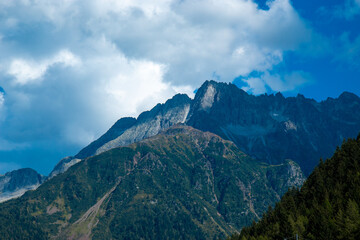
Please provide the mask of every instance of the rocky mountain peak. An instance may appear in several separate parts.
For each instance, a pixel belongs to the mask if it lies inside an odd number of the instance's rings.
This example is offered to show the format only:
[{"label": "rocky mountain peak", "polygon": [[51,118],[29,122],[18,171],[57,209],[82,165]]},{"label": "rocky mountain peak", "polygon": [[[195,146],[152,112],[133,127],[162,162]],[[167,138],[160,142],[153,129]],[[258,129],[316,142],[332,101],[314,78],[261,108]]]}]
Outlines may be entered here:
[{"label": "rocky mountain peak", "polygon": [[[184,123],[188,115],[192,100],[185,94],[178,94],[168,100],[163,104],[157,104],[152,110],[141,113],[137,119],[130,119],[125,122],[129,124],[121,124],[121,128],[112,128],[95,143],[89,145],[93,153],[91,154],[85,155],[87,157],[103,152],[115,147],[127,145],[158,134],[160,131],[179,123]],[[81,155],[82,159],[85,156]]]},{"label": "rocky mountain peak", "polygon": [[326,101],[320,102],[307,98],[300,94],[296,97],[285,97],[280,93],[256,96],[249,94],[230,83],[221,83],[210,80],[205,82],[197,91],[194,100],[183,94],[178,94],[164,103],[157,105],[149,111],[144,112],[137,118],[127,118],[121,119],[106,133],[74,157],[81,159],[101,153],[115,147],[127,145],[155,135],[164,130],[176,124],[182,123],[200,130],[215,133],[224,139],[232,141],[244,152],[253,157],[271,164],[277,164],[282,162],[286,159],[291,159],[298,163],[306,174],[310,173],[320,157],[329,157],[337,146],[341,143],[344,138],[353,137],[360,129],[360,104],[359,97],[351,93],[346,92],[335,99],[330,98]]},{"label": "rocky mountain peak", "polygon": [[[258,159],[265,161],[271,164],[278,163],[287,159],[292,159],[300,165],[307,174],[311,172],[320,157],[329,157],[344,138],[353,137],[360,129],[360,110],[359,97],[353,94],[345,92],[338,99],[330,99],[320,103],[303,95],[299,94],[295,97],[285,97],[280,93],[273,95],[266,94],[258,96],[250,95],[232,84],[218,83],[211,81],[206,81],[198,91],[188,117],[186,124],[201,130],[215,133],[225,139],[231,140],[243,151]],[[328,143],[324,143],[324,139],[328,139]]]},{"label": "rocky mountain peak", "polygon": [[39,174],[35,170],[28,168],[24,168],[9,172],[4,175],[0,176],[0,202],[2,202],[12,198],[18,197],[25,193],[26,191],[35,189],[41,184],[42,184],[45,179],[45,177]]}]

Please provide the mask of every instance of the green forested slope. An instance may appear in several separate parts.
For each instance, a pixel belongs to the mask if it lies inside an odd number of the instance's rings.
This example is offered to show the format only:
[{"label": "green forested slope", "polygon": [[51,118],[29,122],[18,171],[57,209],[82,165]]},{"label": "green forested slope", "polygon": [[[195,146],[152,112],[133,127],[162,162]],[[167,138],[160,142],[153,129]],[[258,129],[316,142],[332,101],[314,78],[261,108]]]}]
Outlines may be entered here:
[{"label": "green forested slope", "polygon": [[290,185],[300,184],[294,163],[290,161],[282,165],[270,166],[254,160],[244,154],[232,143],[224,140],[214,134],[201,132],[190,127],[176,126],[159,135],[129,146],[114,149],[84,160],[72,167],[66,172],[47,181],[36,190],[26,193],[23,197],[0,204],[0,239],[7,239],[176,239],[213,239],[223,238],[259,218],[266,208],[280,198]]},{"label": "green forested slope", "polygon": [[331,239],[360,239],[360,136],[356,139],[350,139],[337,149],[332,158],[320,163],[306,181],[300,190],[295,189],[288,191],[274,209],[270,209],[263,217],[261,221],[249,227],[243,229],[240,236],[233,236],[232,239],[281,239],[294,237],[297,233],[300,239],[322,239],[326,240]]}]

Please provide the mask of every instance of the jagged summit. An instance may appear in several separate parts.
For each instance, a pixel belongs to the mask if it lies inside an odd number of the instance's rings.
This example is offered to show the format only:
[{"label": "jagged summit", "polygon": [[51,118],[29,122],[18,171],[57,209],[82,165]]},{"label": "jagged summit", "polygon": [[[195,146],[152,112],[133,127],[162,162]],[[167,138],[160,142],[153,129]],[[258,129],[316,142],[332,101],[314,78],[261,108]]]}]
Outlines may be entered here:
[{"label": "jagged summit", "polygon": [[330,156],[343,139],[351,137],[356,137],[356,133],[360,131],[360,104],[359,97],[351,93],[345,92],[336,99],[330,99],[320,102],[307,98],[300,94],[296,97],[285,97],[280,93],[256,96],[247,93],[231,83],[220,83],[212,80],[205,81],[196,93],[195,97],[191,100],[186,94],[178,94],[163,104],[159,104],[149,111],[143,112],[137,119],[131,118],[120,119],[109,131],[81,151],[75,158],[82,159],[105,151],[115,147],[127,145],[155,135],[161,131],[174,125],[180,123],[205,131],[209,131],[235,143],[244,152],[257,159],[273,164],[280,163],[286,159],[291,159],[300,164],[306,174],[310,173],[320,157],[326,158]]},{"label": "jagged summit", "polygon": [[258,159],[275,164],[286,159],[292,159],[301,165],[306,174],[310,173],[320,157],[329,157],[344,138],[354,137],[360,130],[360,106],[357,95],[347,93],[343,93],[339,98],[320,102],[307,98],[300,94],[296,97],[283,97],[282,94],[253,96],[239,89],[233,84],[217,83],[213,81],[207,81],[197,92],[187,119],[186,124],[204,131],[214,132],[223,138],[231,140],[244,152]]}]

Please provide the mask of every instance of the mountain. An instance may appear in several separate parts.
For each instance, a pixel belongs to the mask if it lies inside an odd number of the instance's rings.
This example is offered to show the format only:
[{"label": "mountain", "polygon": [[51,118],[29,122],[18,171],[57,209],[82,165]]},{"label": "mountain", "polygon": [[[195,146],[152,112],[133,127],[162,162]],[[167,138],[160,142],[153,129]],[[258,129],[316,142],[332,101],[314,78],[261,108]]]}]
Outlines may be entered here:
[{"label": "mountain", "polygon": [[320,163],[306,181],[300,190],[295,189],[291,190],[284,195],[279,203],[274,208],[269,210],[258,223],[243,229],[240,236],[234,236],[230,239],[236,240],[259,239],[293,239],[297,234],[300,239],[317,239],[321,240],[334,239],[360,239],[360,136],[356,139],[351,139],[343,143],[342,147],[337,150],[332,158]]},{"label": "mountain", "polygon": [[57,175],[62,173],[66,171],[72,166],[77,163],[81,161],[82,160],[74,157],[68,156],[70,157],[66,157],[60,160],[58,164],[57,164],[49,175],[48,179],[50,179],[56,176]]},{"label": "mountain", "polygon": [[29,191],[20,198],[11,200],[0,205],[0,237],[18,239],[26,237],[33,239],[201,239],[208,238],[212,239],[223,238],[254,220],[259,219],[268,206],[273,204],[291,186],[299,187],[304,179],[298,165],[291,160],[279,165],[268,165],[251,158],[239,150],[232,142],[224,140],[214,134],[197,130],[187,126],[175,125],[157,135],[127,146],[112,149],[92,157],[87,158],[70,167],[67,171],[48,180],[35,191]]},{"label": "mountain", "polygon": [[318,162],[319,157],[327,158],[331,156],[337,147],[345,138],[355,137],[360,130],[360,98],[353,94],[345,92],[336,99],[328,99],[322,102],[317,102],[312,99],[308,99],[301,95],[285,98],[282,94],[253,96],[231,84],[217,83],[213,81],[207,81],[197,92],[187,119],[185,123],[203,131],[209,131],[234,142],[240,149],[251,156],[269,163],[274,164],[281,162],[285,159],[291,159],[298,163],[307,175],[311,172]]},{"label": "mountain", "polygon": [[233,141],[241,150],[252,157],[271,164],[278,164],[287,159],[291,159],[300,165],[306,175],[310,174],[320,157],[326,158],[331,156],[338,145],[346,138],[356,137],[356,133],[360,131],[360,97],[346,91],[336,99],[330,98],[321,102],[306,98],[302,95],[286,98],[280,93],[273,95],[262,95],[258,96],[250,95],[233,84],[220,83],[213,81],[206,81],[198,90],[193,100],[184,94],[178,94],[163,104],[159,104],[150,111],[140,114],[138,118],[123,118],[117,121],[105,134],[78,153],[74,158],[81,159],[95,155],[115,147],[124,146],[155,135],[161,131],[175,124],[182,123],[204,131],[215,133],[225,139]]},{"label": "mountain", "polygon": [[300,165],[303,171],[307,176],[312,171],[320,157],[326,158],[332,155],[337,146],[341,144],[342,140],[351,137],[355,137],[356,132],[360,132],[360,98],[352,93],[345,92],[335,99],[331,98],[321,102],[306,98],[301,95],[285,98],[282,94],[253,96],[240,89],[232,84],[218,83],[214,81],[206,81],[198,90],[194,99],[190,99],[186,94],[179,94],[170,99],[163,104],[159,104],[149,111],[140,114],[138,118],[121,118],[102,136],[90,144],[73,157],[66,157],[59,162],[50,174],[50,178],[65,171],[74,164],[86,158],[116,147],[127,145],[155,135],[161,131],[179,123],[183,123],[198,129],[215,133],[225,139],[233,141],[241,150],[252,157],[270,164],[282,164],[286,159],[291,159]]},{"label": "mountain", "polygon": [[45,177],[39,174],[35,170],[28,168],[24,168],[22,169],[16,170],[9,172],[4,175],[0,175],[0,203],[8,200],[14,198],[19,197],[29,190],[34,190],[44,182]]},{"label": "mountain", "polygon": [[177,94],[163,104],[157,104],[152,110],[141,113],[137,119],[128,117],[119,119],[107,132],[98,139],[91,143],[80,151],[74,158],[70,156],[63,159],[59,162],[50,174],[51,177],[67,170],[71,165],[76,163],[79,160],[71,161],[74,159],[83,159],[103,152],[110,149],[121,146],[125,146],[132,143],[137,142],[157,134],[161,131],[179,123],[184,123],[188,114],[192,100],[185,94]]},{"label": "mountain", "polygon": [[75,157],[81,159],[101,153],[115,147],[121,146],[125,146],[130,144],[158,134],[162,130],[166,129],[178,123],[184,123],[190,108],[191,100],[186,94],[178,94],[163,104],[158,104],[150,111],[143,112],[137,119],[131,118],[123,118],[117,121],[105,134],[78,153]]}]

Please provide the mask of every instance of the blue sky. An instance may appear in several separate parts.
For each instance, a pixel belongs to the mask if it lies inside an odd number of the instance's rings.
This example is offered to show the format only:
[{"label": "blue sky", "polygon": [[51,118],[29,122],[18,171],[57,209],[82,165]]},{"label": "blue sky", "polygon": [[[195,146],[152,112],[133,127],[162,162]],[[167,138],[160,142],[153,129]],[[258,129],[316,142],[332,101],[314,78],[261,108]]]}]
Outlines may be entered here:
[{"label": "blue sky", "polygon": [[337,97],[342,91],[350,91],[360,96],[360,0],[329,0],[325,1],[281,0],[266,1],[230,0],[219,1],[209,0],[165,0],[141,1],[94,0],[90,2],[82,0],[62,0],[56,1],[36,0],[0,0],[0,174],[21,167],[31,167],[46,175],[61,158],[75,154],[83,147],[106,131],[119,118],[125,116],[135,116],[144,111],[180,92],[193,96],[193,92],[208,78],[226,82],[233,82],[250,93],[257,94],[282,91],[287,97],[300,93],[320,101],[329,97]]}]

